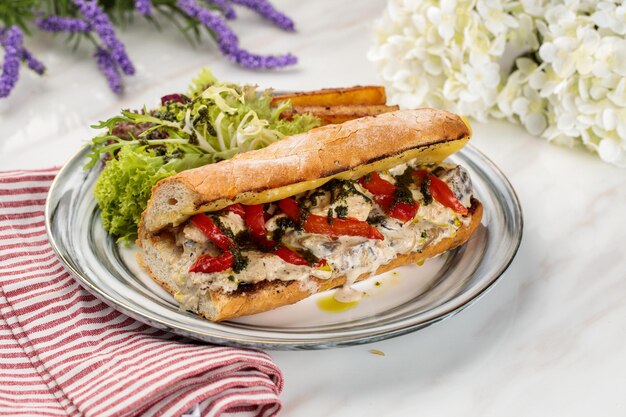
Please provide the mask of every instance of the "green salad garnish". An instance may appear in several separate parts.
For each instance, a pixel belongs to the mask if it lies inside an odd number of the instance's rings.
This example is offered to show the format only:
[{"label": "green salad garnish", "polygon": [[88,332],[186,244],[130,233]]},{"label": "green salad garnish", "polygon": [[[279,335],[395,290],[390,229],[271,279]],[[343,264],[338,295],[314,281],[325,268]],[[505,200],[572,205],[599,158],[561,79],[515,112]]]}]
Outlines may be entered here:
[{"label": "green salad garnish", "polygon": [[258,91],[256,86],[244,86],[217,81],[208,69],[204,69],[193,82],[187,95],[174,94],[163,97],[161,106],[153,110],[130,111],[125,109],[122,113],[92,127],[106,131],[92,139],[87,169],[97,166],[100,161],[104,161],[104,167],[97,181],[94,194],[100,209],[105,229],[122,242],[131,243],[137,238],[137,224],[150,196],[152,187],[160,180],[184,170],[230,158],[238,153],[262,148],[286,136],[301,133],[320,125],[320,119],[310,115],[294,115],[291,120],[280,119],[280,115],[292,106],[287,102],[281,103],[276,107],[271,107],[271,90]]}]

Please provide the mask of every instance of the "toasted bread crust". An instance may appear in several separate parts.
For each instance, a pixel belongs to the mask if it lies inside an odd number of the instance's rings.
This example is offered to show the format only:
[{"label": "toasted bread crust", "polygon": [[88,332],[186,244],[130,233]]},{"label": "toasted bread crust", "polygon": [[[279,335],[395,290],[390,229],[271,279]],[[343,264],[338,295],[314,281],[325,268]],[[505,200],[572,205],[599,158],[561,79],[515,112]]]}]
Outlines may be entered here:
[{"label": "toasted bread crust", "polygon": [[468,138],[471,133],[469,128],[459,116],[441,110],[427,109],[398,111],[349,121],[339,125],[329,125],[287,138],[262,149],[239,154],[229,160],[182,172],[159,182],[152,190],[152,195],[139,226],[140,234],[151,234],[171,224],[177,225],[193,214],[207,210],[208,205],[217,201],[233,201],[240,196],[327,177],[414,150]]},{"label": "toasted bread crust", "polygon": [[[325,280],[312,277],[308,278],[317,284],[317,290],[311,291],[305,290],[299,281],[267,281],[245,286],[232,293],[209,291],[201,295],[196,313],[211,321],[221,321],[271,310],[286,305],[292,304],[308,297],[314,293],[320,292],[343,285],[346,281],[346,276]],[[400,255],[388,263],[378,268],[375,274],[380,274],[401,266],[419,262],[439,255],[466,242],[481,223],[483,208],[482,204],[476,199],[472,199],[472,205],[469,211],[472,220],[467,224],[461,227],[453,236],[444,239],[431,246],[427,246],[423,251]],[[164,245],[173,245],[173,243],[161,242],[158,236],[153,236],[140,242],[143,247],[144,259],[139,259],[142,266],[164,289],[173,295],[179,290],[177,286],[171,279],[167,261],[159,256],[165,250]],[[363,280],[372,275],[364,274],[357,278],[357,282]]]}]

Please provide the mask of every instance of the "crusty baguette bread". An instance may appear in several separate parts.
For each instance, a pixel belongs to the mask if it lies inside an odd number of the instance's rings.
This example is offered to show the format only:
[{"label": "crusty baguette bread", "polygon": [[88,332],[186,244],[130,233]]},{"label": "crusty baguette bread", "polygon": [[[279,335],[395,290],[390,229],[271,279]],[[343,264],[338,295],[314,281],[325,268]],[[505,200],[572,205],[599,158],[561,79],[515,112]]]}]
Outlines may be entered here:
[{"label": "crusty baguette bread", "polygon": [[[329,125],[287,138],[262,149],[239,154],[229,160],[182,172],[159,182],[152,190],[152,195],[139,226],[140,237],[157,232],[168,225],[177,225],[196,213],[218,210],[235,202],[251,203],[251,199],[265,191],[291,187],[299,182],[307,187],[297,192],[318,187],[321,181],[342,175],[349,175],[358,167],[355,178],[372,171],[388,168],[413,157],[419,157],[423,163],[440,161],[463,146],[471,134],[469,127],[460,117],[446,111],[431,109],[398,111],[349,121],[338,125]],[[432,154],[428,149],[436,149]]]},{"label": "crusty baguette bread", "polygon": [[[194,312],[212,321],[221,321],[246,315],[255,314],[298,302],[315,293],[341,286],[346,282],[346,276],[326,280],[309,278],[315,285],[301,285],[299,281],[266,281],[244,286],[230,294],[210,290],[199,296],[197,308]],[[172,295],[181,290],[178,284],[172,279],[174,275],[172,259],[176,259],[179,253],[170,237],[152,236],[141,241],[142,253],[138,259],[143,268],[148,271],[153,279]],[[427,247],[422,252],[415,252],[398,256],[390,262],[378,268],[375,274],[380,274],[401,266],[419,262],[439,255],[466,242],[481,222],[483,207],[478,200],[472,198],[472,205],[469,210],[470,222],[462,227],[452,236]],[[356,279],[359,281],[368,278],[371,274],[362,274]]]},{"label": "crusty baguette bread", "polygon": [[[182,252],[175,242],[169,226],[177,226],[196,213],[218,210],[236,202],[255,204],[277,200],[316,188],[332,178],[356,179],[370,172],[384,170],[418,157],[421,163],[436,163],[463,147],[471,135],[469,127],[460,117],[444,111],[428,109],[398,111],[350,121],[337,125],[329,125],[282,140],[264,149],[240,154],[229,160],[183,172],[159,182],[153,189],[152,196],[140,222],[138,243],[143,248],[138,260],[156,282],[173,295],[184,289],[173,277],[180,275],[175,269]],[[301,300],[315,293],[343,285],[346,281],[345,276],[325,280],[311,277],[304,286],[300,281],[264,281],[256,284],[242,285],[236,291],[229,293],[218,291],[197,292],[198,302],[193,304],[195,312],[212,321],[219,321],[269,310]],[[378,269],[378,273],[436,256],[465,242],[479,225],[482,217],[482,204],[473,198],[469,214],[470,220],[453,235],[425,248],[420,252],[400,255]],[[363,274],[357,280],[366,279],[370,274]]]}]

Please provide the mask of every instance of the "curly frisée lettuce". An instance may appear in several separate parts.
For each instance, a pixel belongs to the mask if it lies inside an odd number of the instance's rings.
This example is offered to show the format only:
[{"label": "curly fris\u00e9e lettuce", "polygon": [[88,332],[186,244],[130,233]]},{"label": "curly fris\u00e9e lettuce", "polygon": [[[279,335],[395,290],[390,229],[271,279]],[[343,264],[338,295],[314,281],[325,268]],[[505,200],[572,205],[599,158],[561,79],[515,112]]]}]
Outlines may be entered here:
[{"label": "curly fris\u00e9e lettuce", "polygon": [[162,97],[160,106],[153,110],[125,111],[92,127],[106,131],[92,139],[87,169],[97,167],[102,160],[104,167],[96,183],[94,194],[100,209],[104,228],[121,242],[130,243],[136,239],[138,222],[150,196],[152,186],[162,179],[182,171],[233,157],[237,153],[262,148],[286,136],[301,133],[320,125],[320,120],[310,115],[294,115],[292,120],[280,120],[281,113],[291,108],[289,103],[282,103],[276,107],[271,107],[271,90],[257,91],[255,86],[244,86],[228,83],[218,82],[208,69],[204,69],[191,85],[187,95],[175,94]]}]

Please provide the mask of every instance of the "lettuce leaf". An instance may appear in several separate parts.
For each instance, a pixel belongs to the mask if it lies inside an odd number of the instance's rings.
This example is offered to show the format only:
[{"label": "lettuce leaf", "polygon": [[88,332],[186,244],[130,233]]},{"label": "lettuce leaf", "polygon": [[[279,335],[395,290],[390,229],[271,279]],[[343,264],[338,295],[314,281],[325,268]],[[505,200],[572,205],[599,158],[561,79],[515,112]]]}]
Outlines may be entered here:
[{"label": "lettuce leaf", "polygon": [[176,148],[171,148],[163,155],[158,155],[145,146],[133,147],[129,146],[121,148],[116,158],[108,161],[95,186],[94,194],[101,211],[101,216],[105,229],[118,238],[118,242],[132,243],[137,237],[137,225],[150,197],[152,186],[160,180],[183,170],[197,167],[205,164],[210,161],[207,154],[190,153],[180,157],[169,159],[176,152]]}]

